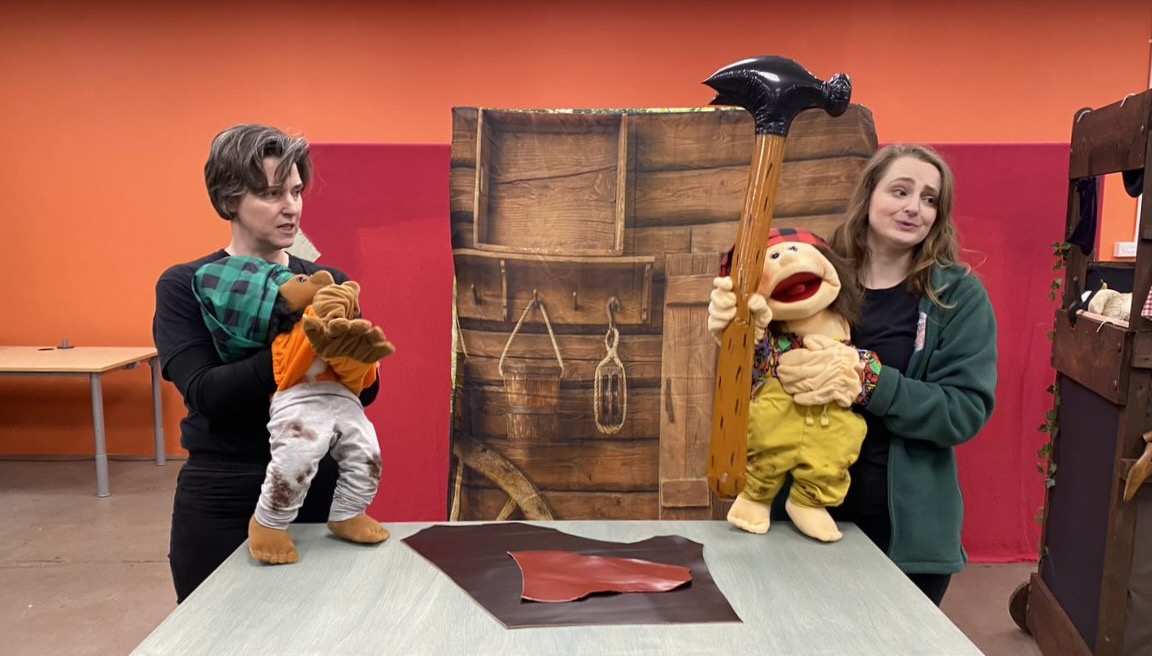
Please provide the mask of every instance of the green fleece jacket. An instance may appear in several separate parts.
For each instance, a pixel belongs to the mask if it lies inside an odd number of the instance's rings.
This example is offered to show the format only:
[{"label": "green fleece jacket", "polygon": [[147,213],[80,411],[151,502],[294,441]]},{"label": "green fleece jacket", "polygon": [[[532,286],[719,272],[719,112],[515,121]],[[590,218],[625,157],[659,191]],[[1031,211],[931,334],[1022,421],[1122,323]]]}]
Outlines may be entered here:
[{"label": "green fleece jacket", "polygon": [[883,421],[892,434],[889,456],[888,485],[892,535],[889,557],[906,573],[952,573],[962,569],[967,559],[961,544],[963,504],[958,481],[954,447],[974,437],[985,424],[993,411],[997,373],[996,320],[986,290],[976,277],[955,266],[933,270],[932,283],[946,308],[938,307],[925,296],[920,301],[920,317],[915,349],[904,374],[884,365],[877,384],[865,408]]}]

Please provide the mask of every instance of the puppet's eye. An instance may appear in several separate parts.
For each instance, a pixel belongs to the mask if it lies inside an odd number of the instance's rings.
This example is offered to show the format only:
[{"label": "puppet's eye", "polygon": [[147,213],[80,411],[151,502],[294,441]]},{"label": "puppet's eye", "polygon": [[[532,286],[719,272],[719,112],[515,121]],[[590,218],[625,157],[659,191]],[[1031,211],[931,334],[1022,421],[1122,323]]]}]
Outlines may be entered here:
[{"label": "puppet's eye", "polygon": [[779,252],[773,252],[770,257],[773,259],[779,259],[781,255]]},{"label": "puppet's eye", "polygon": [[297,281],[303,283],[307,282],[308,278],[308,277],[302,274],[296,276]]},{"label": "puppet's eye", "polygon": [[788,249],[794,252],[798,252],[798,248],[796,246],[792,246]]}]

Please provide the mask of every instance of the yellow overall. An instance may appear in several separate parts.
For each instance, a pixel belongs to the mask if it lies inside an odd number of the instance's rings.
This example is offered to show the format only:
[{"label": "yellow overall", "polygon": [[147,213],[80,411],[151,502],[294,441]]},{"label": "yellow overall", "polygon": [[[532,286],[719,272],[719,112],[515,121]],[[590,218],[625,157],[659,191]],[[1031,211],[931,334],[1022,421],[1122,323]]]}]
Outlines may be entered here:
[{"label": "yellow overall", "polygon": [[743,492],[748,498],[769,505],[784,482],[786,473],[791,472],[793,479],[790,496],[794,503],[810,507],[833,507],[841,504],[848,490],[850,481],[848,469],[857,459],[866,431],[866,421],[850,409],[833,404],[810,407],[796,405],[775,377],[768,376],[750,404],[747,447],[747,480]]}]

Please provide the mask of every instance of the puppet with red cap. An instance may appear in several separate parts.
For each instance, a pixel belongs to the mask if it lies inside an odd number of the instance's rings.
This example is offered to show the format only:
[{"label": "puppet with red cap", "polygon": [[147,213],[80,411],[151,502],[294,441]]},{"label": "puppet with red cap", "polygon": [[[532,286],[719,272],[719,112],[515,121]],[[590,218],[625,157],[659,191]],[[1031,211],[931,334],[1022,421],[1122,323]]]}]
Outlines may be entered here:
[{"label": "puppet with red cap", "polygon": [[[819,236],[804,230],[784,228],[771,230],[758,291],[747,299],[757,339],[749,412],[747,482],[728,513],[727,521],[751,533],[765,533],[769,529],[771,504],[790,472],[793,480],[785,508],[797,528],[810,537],[829,543],[842,537],[827,508],[842,504],[850,483],[849,468],[857,459],[866,431],[866,421],[851,409],[868,390],[868,375],[862,384],[861,370],[879,371],[878,362],[862,360],[859,351],[850,347],[850,323],[858,315],[863,291],[848,265]],[[794,396],[785,392],[777,371],[780,353],[802,348],[808,352],[832,348],[841,354],[830,367],[823,361],[803,377],[805,387]],[[725,259],[720,278],[715,279],[709,307],[709,330],[717,340],[736,313],[736,299]]]}]

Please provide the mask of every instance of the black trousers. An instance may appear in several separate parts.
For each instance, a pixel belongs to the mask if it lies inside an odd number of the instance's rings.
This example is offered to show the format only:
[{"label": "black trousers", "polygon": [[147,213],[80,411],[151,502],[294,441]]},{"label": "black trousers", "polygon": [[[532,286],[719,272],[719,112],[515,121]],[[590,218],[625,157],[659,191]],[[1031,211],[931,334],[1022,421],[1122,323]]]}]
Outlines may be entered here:
[{"label": "black trousers", "polygon": [[[192,456],[179,472],[174,500],[170,540],[169,560],[178,603],[182,602],[226,559],[247,539],[248,523],[254,512],[265,476],[266,464],[255,462],[231,462]],[[321,461],[296,522],[327,522],[338,472],[336,463],[328,456]]]},{"label": "black trousers", "polygon": [[[838,520],[854,522],[883,552],[888,553],[891,541],[891,522],[887,513],[873,515],[839,516]],[[939,607],[950,583],[951,575],[945,574],[905,573],[908,577],[935,605]]]},{"label": "black trousers", "polygon": [[[890,549],[892,527],[887,508],[886,480],[867,481],[853,473],[853,484],[842,506],[828,509],[835,521],[854,522],[868,538],[887,555]],[[940,605],[950,583],[951,574],[904,573],[936,606]],[[783,507],[790,489],[791,481],[790,475],[773,502],[772,519],[789,520]]]}]

